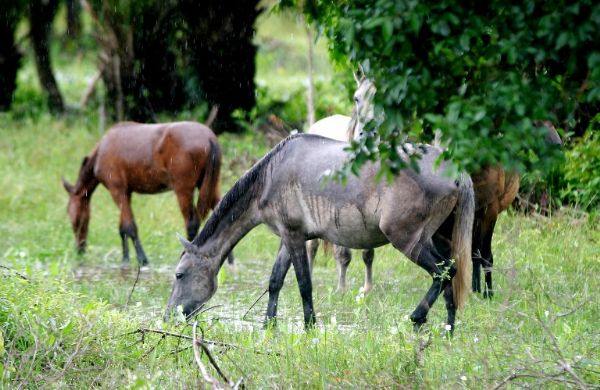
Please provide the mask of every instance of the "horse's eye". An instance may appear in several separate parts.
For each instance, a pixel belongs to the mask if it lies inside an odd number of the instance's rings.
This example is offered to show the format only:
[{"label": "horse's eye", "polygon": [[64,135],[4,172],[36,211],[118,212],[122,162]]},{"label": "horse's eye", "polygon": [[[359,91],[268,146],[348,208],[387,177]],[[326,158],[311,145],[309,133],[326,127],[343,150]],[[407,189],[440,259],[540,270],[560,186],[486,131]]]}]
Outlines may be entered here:
[{"label": "horse's eye", "polygon": [[359,98],[355,96],[354,99],[354,101],[357,105],[359,102]]},{"label": "horse's eye", "polygon": [[175,275],[177,280],[181,280],[184,276],[184,274],[182,273],[176,273]]}]

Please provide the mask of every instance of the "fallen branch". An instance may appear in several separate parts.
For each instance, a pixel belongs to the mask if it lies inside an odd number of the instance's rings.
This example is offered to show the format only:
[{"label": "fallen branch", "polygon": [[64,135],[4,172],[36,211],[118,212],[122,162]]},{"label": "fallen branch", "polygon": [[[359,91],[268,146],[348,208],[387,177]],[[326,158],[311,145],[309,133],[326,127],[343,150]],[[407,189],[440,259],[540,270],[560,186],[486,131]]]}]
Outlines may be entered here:
[{"label": "fallen branch", "polygon": [[7,266],[1,265],[0,264],[0,268],[3,269],[4,269],[12,273],[22,279],[25,280],[29,281],[29,278],[17,271]]},{"label": "fallen branch", "polygon": [[[197,332],[197,322],[194,322],[193,327],[193,339],[192,344],[193,348],[194,358],[205,381],[211,384],[212,389],[224,389],[224,386],[220,383],[208,373],[208,371],[202,362],[200,354],[199,347],[203,345],[201,341],[198,340],[196,336]],[[208,354],[207,355],[212,364],[212,356]],[[219,369],[218,371],[222,377],[223,376]]]},{"label": "fallen branch", "polygon": [[[140,328],[136,330],[122,335],[120,337],[139,333],[143,334],[148,333],[153,333],[158,334],[164,336],[168,336],[186,340],[193,340],[193,337],[177,333],[155,329],[147,328]],[[237,345],[218,341],[203,339],[202,341],[203,343],[217,346],[230,349],[234,349],[249,350],[246,348],[244,348]],[[252,350],[255,354],[266,355],[271,355],[280,356],[280,354],[276,352],[270,351],[263,352],[263,351]]]}]

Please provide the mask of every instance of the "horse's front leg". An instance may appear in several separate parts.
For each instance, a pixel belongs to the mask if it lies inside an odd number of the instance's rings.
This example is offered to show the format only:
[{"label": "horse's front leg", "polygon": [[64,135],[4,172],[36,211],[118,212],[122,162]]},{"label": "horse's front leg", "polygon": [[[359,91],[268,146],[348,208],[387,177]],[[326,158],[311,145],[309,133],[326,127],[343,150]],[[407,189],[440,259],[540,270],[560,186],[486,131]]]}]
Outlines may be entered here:
[{"label": "horse's front leg", "polygon": [[306,248],[304,240],[299,239],[287,242],[283,245],[287,246],[295,272],[303,304],[305,328],[313,327],[316,321],[314,311],[312,295],[312,284],[309,265],[307,257]]},{"label": "horse's front leg", "polygon": [[270,323],[275,324],[277,312],[278,299],[279,293],[284,283],[285,277],[291,265],[291,258],[289,252],[283,243],[281,243],[275,263],[272,270],[269,285],[269,297],[265,321],[266,325]]}]

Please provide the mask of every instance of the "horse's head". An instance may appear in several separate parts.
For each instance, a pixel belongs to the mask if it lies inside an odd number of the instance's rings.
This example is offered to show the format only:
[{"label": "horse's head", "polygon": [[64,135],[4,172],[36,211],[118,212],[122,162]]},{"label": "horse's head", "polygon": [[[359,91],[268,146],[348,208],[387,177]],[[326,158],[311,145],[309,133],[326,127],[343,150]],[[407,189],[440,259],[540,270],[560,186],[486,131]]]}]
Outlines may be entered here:
[{"label": "horse's head", "polygon": [[349,140],[356,139],[362,136],[364,125],[374,119],[374,110],[373,99],[376,92],[376,88],[374,82],[363,75],[360,79],[356,78],[357,84],[357,88],[353,96],[354,104],[353,116],[351,123],[351,127],[348,134]]},{"label": "horse's head", "polygon": [[184,248],[184,251],[176,268],[175,275],[175,279],[173,283],[171,295],[169,299],[164,319],[168,320],[173,310],[181,305],[183,313],[186,317],[195,314],[201,306],[213,296],[217,289],[218,285],[217,281],[218,269],[202,251],[199,247],[188,241],[182,237],[179,238]]},{"label": "horse's head", "polygon": [[87,239],[89,222],[91,213],[90,208],[90,201],[89,194],[85,191],[79,190],[73,185],[68,182],[63,177],[63,185],[69,196],[67,210],[75,236],[77,251],[81,253],[85,252],[86,241]]}]

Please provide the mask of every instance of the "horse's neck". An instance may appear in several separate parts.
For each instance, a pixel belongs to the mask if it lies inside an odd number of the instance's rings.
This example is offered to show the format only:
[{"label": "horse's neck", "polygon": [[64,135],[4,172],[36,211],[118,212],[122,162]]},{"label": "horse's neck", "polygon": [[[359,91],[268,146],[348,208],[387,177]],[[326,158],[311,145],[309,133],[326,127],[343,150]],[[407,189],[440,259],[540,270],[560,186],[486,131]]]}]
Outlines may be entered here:
[{"label": "horse's neck", "polygon": [[94,149],[92,153],[88,156],[86,161],[81,167],[78,178],[76,184],[76,191],[79,193],[85,193],[87,198],[89,198],[96,188],[99,182],[94,173],[94,168],[97,156],[97,149]]},{"label": "horse's neck", "polygon": [[209,258],[213,260],[218,269],[220,269],[228,255],[241,239],[253,228],[258,225],[259,222],[255,220],[252,210],[255,207],[249,207],[240,215],[233,213],[227,213],[219,219],[214,231],[208,240],[203,243],[200,247],[202,251],[207,254]]},{"label": "horse's neck", "polygon": [[226,257],[236,244],[254,227],[260,222],[257,219],[257,201],[254,186],[257,185],[253,180],[246,180],[246,185],[238,185],[239,182],[226,194],[212,214],[199,234],[193,241],[209,259],[215,262],[215,267],[220,268]]}]

